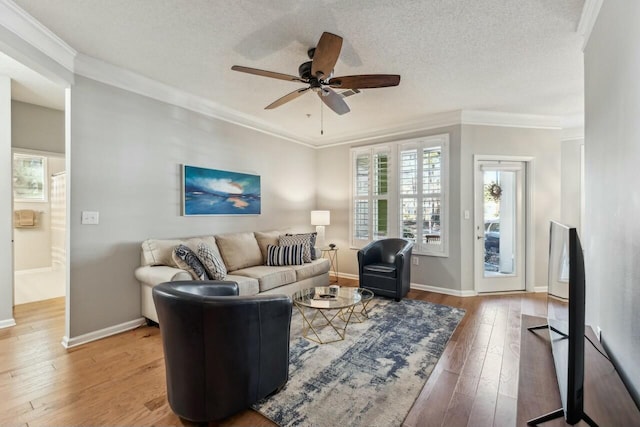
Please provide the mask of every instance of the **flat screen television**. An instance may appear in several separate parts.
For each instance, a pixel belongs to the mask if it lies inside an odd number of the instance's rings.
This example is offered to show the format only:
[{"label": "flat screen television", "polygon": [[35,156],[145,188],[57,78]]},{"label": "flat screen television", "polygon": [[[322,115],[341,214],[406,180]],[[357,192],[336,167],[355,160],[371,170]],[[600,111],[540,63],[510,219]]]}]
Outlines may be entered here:
[{"label": "flat screen television", "polygon": [[548,297],[547,324],[530,328],[528,330],[548,329],[550,337],[555,368],[562,404],[562,408],[529,421],[527,425],[537,425],[563,416],[568,424],[573,425],[583,420],[593,427],[598,425],[584,413],[583,402],[584,370],[585,299],[585,276],[583,252],[576,229],[552,220],[550,227],[549,261],[548,268]]}]

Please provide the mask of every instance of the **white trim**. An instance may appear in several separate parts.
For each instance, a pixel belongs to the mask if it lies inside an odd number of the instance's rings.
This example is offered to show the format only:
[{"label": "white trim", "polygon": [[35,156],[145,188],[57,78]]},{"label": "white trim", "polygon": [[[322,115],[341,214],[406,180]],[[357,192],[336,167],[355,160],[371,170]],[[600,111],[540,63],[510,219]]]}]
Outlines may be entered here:
[{"label": "white trim", "polygon": [[604,0],[586,0],[583,6],[583,8],[579,23],[576,31],[583,36],[583,51],[585,49],[598,16]]},{"label": "white trim", "polygon": [[370,144],[390,139],[435,129],[458,125],[477,125],[558,130],[567,127],[580,127],[583,123],[584,119],[583,115],[559,116],[509,113],[505,112],[466,110],[457,110],[425,116],[418,121],[413,121],[391,129],[378,128],[366,134],[353,135],[343,135],[335,138],[329,143],[315,148],[322,149],[351,144]]},{"label": "white trim", "polygon": [[15,319],[11,318],[10,319],[0,320],[0,329],[11,327],[16,325]]},{"label": "white trim", "polygon": [[[535,277],[534,273],[535,257],[535,226],[533,217],[535,212],[534,201],[535,183],[534,185],[535,169],[535,158],[531,156],[484,155],[474,155],[473,166],[473,171],[474,181],[473,190],[474,210],[477,205],[476,176],[479,161],[506,161],[523,162],[526,164],[525,183],[525,231],[526,235],[525,248],[525,291],[530,292],[534,290],[534,285]],[[474,276],[474,290],[477,290],[482,272],[477,261],[476,229],[478,218],[475,217],[473,227],[474,245],[473,254]]]},{"label": "white trim", "polygon": [[507,113],[503,112],[487,111],[463,110],[461,113],[461,124],[476,125],[498,126],[507,127],[526,128],[549,129],[562,129],[562,117],[558,116]]},{"label": "white trim", "polygon": [[469,297],[476,296],[479,294],[474,290],[458,290],[446,288],[439,287],[435,286],[411,283],[409,288],[422,291],[432,292],[449,295],[461,297]]},{"label": "white trim", "polygon": [[548,286],[534,286],[533,288],[533,292],[538,293],[547,293],[548,291]]},{"label": "white trim", "polygon": [[38,273],[50,272],[53,271],[53,267],[49,266],[51,267],[45,267],[28,269],[20,270],[14,270],[14,275],[19,276],[31,274]]},{"label": "white trim", "polygon": [[0,0],[0,25],[4,27],[61,65],[70,72],[74,72],[74,59],[77,54],[76,51],[55,34],[11,0]]},{"label": "white trim", "polygon": [[[410,283],[410,288],[416,290],[431,292],[461,297],[469,297],[478,295],[476,291],[472,290],[458,290],[428,285],[414,283]],[[360,279],[358,275],[346,273],[338,273],[340,278],[345,278],[357,280]]]},{"label": "white trim", "polygon": [[461,125],[461,110],[447,112],[432,114],[424,117],[418,121],[413,121],[394,128],[378,128],[365,134],[361,133],[341,136],[333,139],[334,142],[315,147],[318,149],[330,148],[350,144],[364,144],[366,145],[380,143],[384,142],[376,140],[386,139],[401,137],[419,132],[451,126]]},{"label": "white trim", "polygon": [[303,140],[281,128],[243,113],[223,106],[209,99],[189,93],[180,89],[157,81],[139,74],[81,53],[76,56],[75,69],[76,74],[140,95],[173,105],[246,128],[283,139],[311,148],[316,148],[311,141]]},{"label": "white trim", "polygon": [[64,336],[61,343],[63,347],[67,349],[81,345],[104,338],[140,327],[146,323],[146,319],[141,318],[126,322],[99,330],[75,337],[69,338],[68,336]]},{"label": "white trim", "polygon": [[577,127],[573,128],[566,128],[562,130],[561,142],[562,141],[567,141],[584,139],[584,127]]}]

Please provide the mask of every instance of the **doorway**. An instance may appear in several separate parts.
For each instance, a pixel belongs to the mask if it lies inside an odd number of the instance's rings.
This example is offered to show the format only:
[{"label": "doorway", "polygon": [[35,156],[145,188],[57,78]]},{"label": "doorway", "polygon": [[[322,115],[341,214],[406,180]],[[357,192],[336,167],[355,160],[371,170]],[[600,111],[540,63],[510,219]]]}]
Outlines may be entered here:
[{"label": "doorway", "polygon": [[501,157],[500,159],[490,158],[476,159],[475,166],[475,250],[476,292],[499,292],[524,291],[526,287],[527,205],[527,170],[528,166],[526,161]]},{"label": "doorway", "polygon": [[14,257],[14,305],[36,302],[66,296],[66,247],[65,243],[66,209],[65,156],[58,153],[21,149],[15,149],[13,155]]}]

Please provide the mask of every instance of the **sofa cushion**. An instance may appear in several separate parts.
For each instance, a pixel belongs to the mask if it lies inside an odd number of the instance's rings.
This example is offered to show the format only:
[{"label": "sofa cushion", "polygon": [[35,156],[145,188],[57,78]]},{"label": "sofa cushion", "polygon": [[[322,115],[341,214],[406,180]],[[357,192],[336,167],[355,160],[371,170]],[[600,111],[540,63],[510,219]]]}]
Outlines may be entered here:
[{"label": "sofa cushion", "polygon": [[243,233],[234,233],[219,235],[215,236],[217,245],[228,271],[231,272],[244,268],[263,264],[263,257],[253,232],[245,232]]},{"label": "sofa cushion", "polygon": [[207,274],[206,270],[194,252],[188,247],[182,244],[176,246],[173,253],[173,260],[178,266],[180,268],[190,273],[195,280],[205,280],[209,278]]},{"label": "sofa cushion", "polygon": [[279,236],[283,233],[279,231],[271,231],[269,232],[254,232],[255,237],[257,241],[261,252],[263,257],[263,263],[266,264],[267,254],[267,249],[268,245],[272,245],[277,246],[279,243]]},{"label": "sofa cushion", "polygon": [[304,264],[303,256],[304,252],[304,245],[298,244],[299,245],[281,246],[268,245],[268,251],[266,263],[267,266],[277,266],[300,265]]},{"label": "sofa cushion", "polygon": [[[249,277],[257,279],[259,283],[259,290],[261,292],[291,283],[296,282],[296,272],[290,267],[278,267],[256,266],[251,267],[239,270],[233,272],[233,275],[237,275]],[[229,275],[226,280],[230,280]]]},{"label": "sofa cushion", "polygon": [[227,274],[226,266],[224,264],[219,253],[206,243],[200,242],[198,245],[196,254],[202,263],[210,279],[217,280],[224,280]]},{"label": "sofa cushion", "polygon": [[181,240],[169,239],[147,239],[142,244],[142,251],[141,262],[142,266],[148,265],[152,266],[163,265],[179,268],[172,257],[175,248],[183,242]]},{"label": "sofa cushion", "polygon": [[328,259],[324,258],[320,258],[315,260],[310,263],[306,263],[302,265],[292,266],[296,273],[296,281],[299,281],[326,273],[330,270],[330,263]]},{"label": "sofa cushion", "polygon": [[207,244],[215,250],[218,250],[214,236],[203,236],[186,239],[147,239],[142,243],[141,262],[141,266],[150,265],[164,265],[179,268],[173,259],[173,252],[176,246],[183,244],[189,247],[192,251],[197,252],[197,247],[198,243],[203,242]]},{"label": "sofa cushion", "polygon": [[225,278],[226,281],[232,281],[238,283],[239,292],[239,296],[246,296],[257,295],[260,291],[258,279],[245,276],[229,274]]},{"label": "sofa cushion", "polygon": [[301,237],[306,239],[308,235],[308,237],[310,242],[310,261],[306,261],[308,262],[312,261],[318,258],[315,248],[316,244],[317,236],[317,232],[314,232],[310,233],[303,233],[295,234],[287,233],[286,236],[301,236]]},{"label": "sofa cushion", "polygon": [[311,262],[311,239],[310,234],[304,234],[290,235],[281,235],[279,241],[279,246],[288,246],[302,244],[304,247],[304,251],[303,258],[304,262]]}]

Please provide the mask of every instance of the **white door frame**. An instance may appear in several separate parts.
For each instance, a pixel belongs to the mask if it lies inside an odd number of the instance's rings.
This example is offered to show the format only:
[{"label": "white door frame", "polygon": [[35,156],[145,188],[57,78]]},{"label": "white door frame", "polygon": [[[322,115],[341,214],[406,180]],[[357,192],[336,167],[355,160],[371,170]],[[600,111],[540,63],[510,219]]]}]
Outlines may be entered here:
[{"label": "white door frame", "polygon": [[483,274],[483,269],[479,268],[477,260],[479,256],[476,241],[477,232],[476,227],[478,223],[483,223],[483,220],[478,220],[480,213],[476,212],[476,207],[479,201],[476,189],[478,184],[477,170],[481,161],[500,161],[525,162],[525,169],[524,173],[525,185],[524,193],[525,209],[525,291],[530,292],[537,291],[534,288],[535,279],[534,275],[535,255],[535,243],[534,220],[533,216],[534,208],[533,193],[534,195],[535,158],[531,156],[482,155],[474,155],[473,170],[473,190],[474,210],[473,239],[474,245],[473,254],[474,276],[474,292],[479,293],[478,285]]}]

